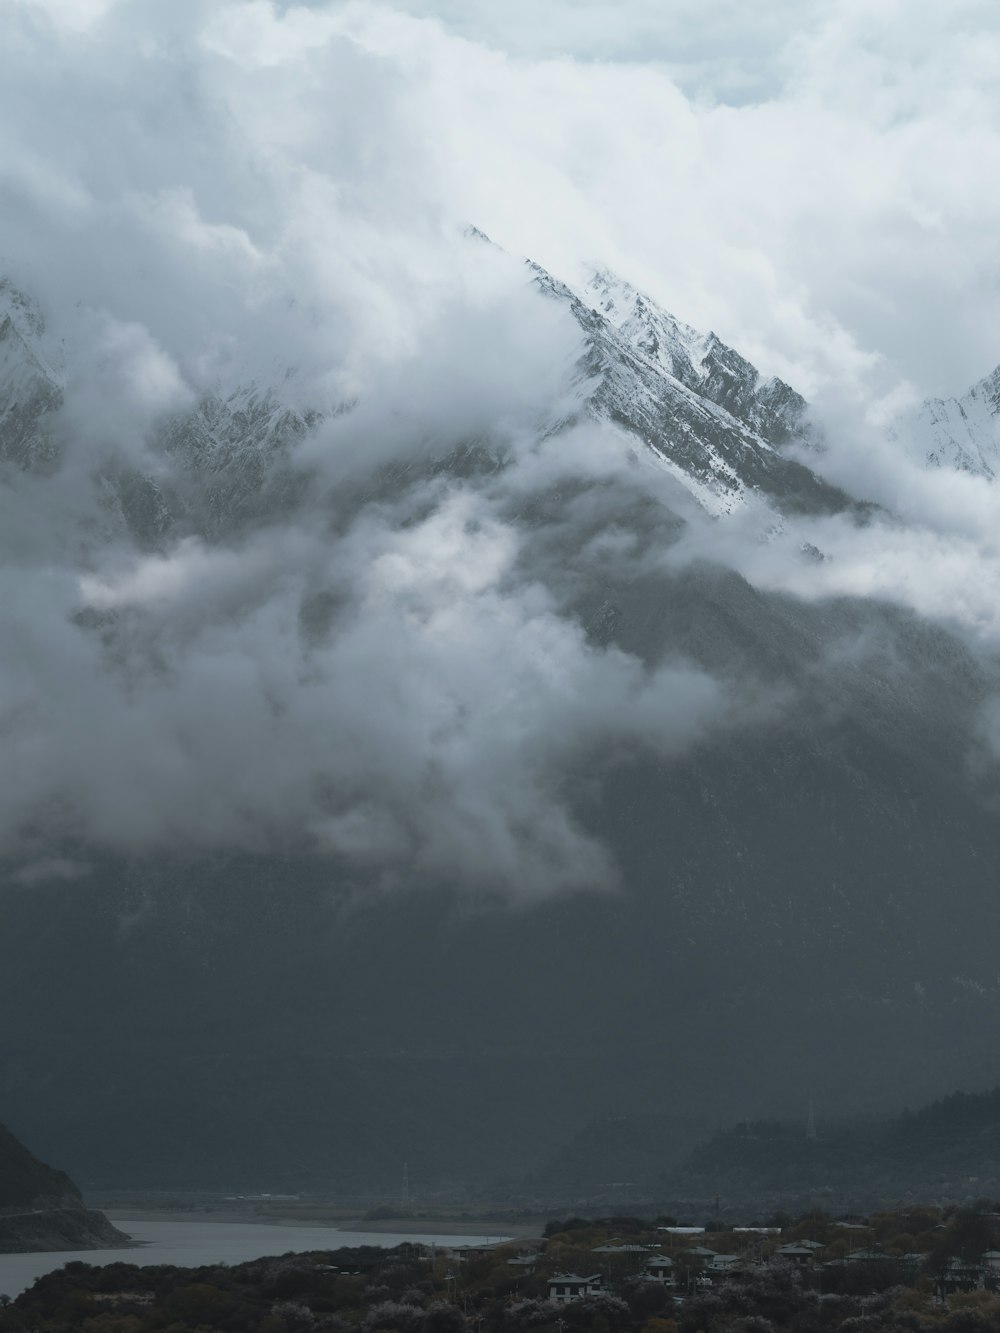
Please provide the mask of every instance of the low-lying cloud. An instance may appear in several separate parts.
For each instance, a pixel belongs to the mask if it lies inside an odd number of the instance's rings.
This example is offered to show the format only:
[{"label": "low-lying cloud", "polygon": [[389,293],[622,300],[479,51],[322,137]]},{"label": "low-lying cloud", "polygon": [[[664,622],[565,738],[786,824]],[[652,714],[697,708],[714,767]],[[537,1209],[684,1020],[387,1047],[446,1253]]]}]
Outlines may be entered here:
[{"label": "low-lying cloud", "polygon": [[39,564],[9,568],[5,578],[0,681],[7,761],[0,790],[0,840],[9,852],[44,836],[135,853],[232,847],[326,852],[383,885],[442,882],[532,899],[562,890],[611,886],[615,868],[572,813],[587,776],[607,771],[607,751],[640,746],[670,757],[696,743],[733,708],[724,690],[700,670],[668,661],[653,669],[613,647],[595,648],[544,587],[516,574],[519,531],[496,517],[476,488],[429,482],[407,491],[401,501],[364,506],[342,533],[330,532],[319,508],[232,545],[211,546],[190,536],[147,555],[121,548],[97,552],[93,571]]}]

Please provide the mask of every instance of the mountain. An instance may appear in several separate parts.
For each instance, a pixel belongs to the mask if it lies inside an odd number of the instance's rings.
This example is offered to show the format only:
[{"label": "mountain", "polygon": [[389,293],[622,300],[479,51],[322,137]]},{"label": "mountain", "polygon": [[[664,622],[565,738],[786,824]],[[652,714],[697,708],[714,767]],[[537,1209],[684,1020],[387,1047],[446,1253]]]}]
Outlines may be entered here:
[{"label": "mountain", "polygon": [[959,397],[929,399],[922,405],[914,421],[902,427],[911,441],[914,452],[931,466],[951,468],[993,480],[1000,469],[1000,366]]},{"label": "mountain", "polygon": [[[341,1197],[393,1197],[407,1162],[413,1197],[451,1191],[514,1198],[575,1136],[573,1171],[596,1147],[614,1115],[640,1124],[621,1166],[646,1158],[654,1131],[707,1118],[714,1124],[783,1114],[812,1096],[835,1113],[890,1110],[1000,1078],[995,867],[1000,861],[996,762],[990,756],[983,720],[1000,690],[1000,671],[961,634],[871,597],[798,598],[757,587],[710,554],[745,501],[762,507],[762,524],[794,513],[864,518],[863,501],[842,495],[796,459],[809,456],[801,398],[709,335],[702,337],[604,272],[575,289],[537,268],[527,271],[579,330],[579,355],[549,416],[525,450],[546,445],[546,466],[523,469],[488,431],[457,440],[443,432],[341,484],[313,470],[305,445],[333,421],[331,405],[302,403],[281,375],[273,383],[220,384],[156,422],[131,454],[103,462],[81,513],[80,566],[64,577],[43,661],[81,664],[53,705],[87,692],[93,672],[124,692],[120,713],[75,760],[85,788],[100,781],[132,734],[137,697],[171,720],[195,637],[197,680],[226,684],[150,742],[137,733],[149,764],[115,792],[127,838],[90,837],[82,822],[60,821],[53,805],[18,827],[35,860],[0,864],[0,1097],[14,1129],[69,1167],[86,1188],[328,1190]],[[515,556],[475,619],[500,627],[490,662],[466,658],[462,633],[450,637],[434,671],[451,687],[465,673],[495,668],[475,706],[454,688],[428,731],[461,755],[478,754],[478,730],[499,717],[479,767],[469,762],[449,788],[439,752],[408,754],[406,727],[393,726],[395,696],[422,669],[406,645],[374,684],[376,716],[354,715],[327,743],[349,756],[340,782],[362,784],[365,728],[383,736],[389,763],[361,790],[373,810],[409,763],[420,795],[442,792],[469,860],[380,862],[402,835],[379,824],[368,858],[319,851],[304,837],[270,836],[268,821],[247,819],[242,838],[210,849],[172,829],[152,851],[135,830],[164,775],[203,755],[213,775],[216,714],[259,683],[271,732],[250,730],[238,769],[200,783],[193,775],[186,819],[209,818],[226,785],[263,783],[278,805],[298,789],[288,752],[274,753],[288,721],[290,688],[314,691],[316,649],[397,622],[439,629],[420,593],[439,568],[476,588],[460,543],[428,538],[415,563],[398,559],[399,544],[455,495],[488,497],[488,527],[508,533]],[[18,501],[68,477],[74,439],[53,346],[29,300],[9,295],[0,390],[2,481]],[[487,857],[516,880],[518,836],[530,844],[540,833],[514,799],[534,774],[533,732],[551,723],[555,797],[547,823],[574,829],[615,868],[601,892],[567,893],[546,842],[548,884],[515,894],[480,892],[465,865]],[[72,594],[102,541],[126,565],[125,555],[222,549],[233,595],[212,602],[196,563],[180,594],[153,579],[140,588],[164,619],[145,622],[142,596],[123,608],[75,610]],[[299,579],[297,540],[276,576],[245,559],[250,536],[269,549],[305,530],[343,556],[342,533],[358,532],[363,570],[378,567],[378,594],[412,577],[407,604],[354,598],[340,570],[318,565]],[[684,708],[683,679],[668,678],[630,731],[613,720],[667,667],[705,674],[726,704],[718,721],[685,747],[643,745],[672,707]],[[545,656],[544,643],[506,618],[516,593],[542,611],[543,633],[571,643],[590,675],[570,676],[547,662],[556,683],[546,715],[517,710],[529,687],[509,678],[515,648]],[[324,764],[327,713],[337,705],[343,672],[301,738],[309,794],[340,795]],[[589,472],[572,448],[574,426],[599,424],[642,465]],[[514,805],[509,843],[479,843],[474,815]],[[37,657],[3,717],[14,731],[32,720],[22,695],[39,669]],[[346,408],[360,452],[380,419]],[[671,559],[697,523],[701,559]],[[422,847],[419,812],[407,811],[404,846]],[[293,589],[273,615],[263,598],[274,583]],[[628,690],[606,702],[609,673],[627,672]],[[232,626],[259,628],[223,652]],[[462,518],[463,535],[483,530],[477,510]],[[203,591],[213,619],[206,633],[198,617]]]},{"label": "mountain", "polygon": [[766,497],[779,511],[828,514],[850,508],[852,499],[781,450],[792,441],[805,443],[805,400],[779,379],[762,380],[756,368],[712,334],[700,335],[606,270],[597,270],[578,292],[532,265],[539,289],[568,307],[586,337],[586,350],[579,367],[580,380],[587,384],[585,410],[641,439],[710,513],[728,513],[751,493]]},{"label": "mountain", "polygon": [[805,1135],[805,1124],[774,1121],[742,1124],[712,1137],[692,1151],[682,1164],[665,1169],[656,1185],[657,1197],[708,1199],[720,1193],[729,1204],[797,1208],[821,1205],[832,1212],[848,1209],[867,1211],[901,1199],[931,1202],[969,1203],[978,1198],[995,1198],[1000,1192],[1000,1088],[977,1094],[956,1093],[913,1111],[885,1119],[842,1120],[822,1125],[813,1138]]},{"label": "mountain", "polygon": [[114,1228],[102,1214],[86,1209],[79,1191],[67,1175],[41,1163],[4,1127],[0,1125],[0,1253],[106,1248],[127,1245],[128,1237]]}]

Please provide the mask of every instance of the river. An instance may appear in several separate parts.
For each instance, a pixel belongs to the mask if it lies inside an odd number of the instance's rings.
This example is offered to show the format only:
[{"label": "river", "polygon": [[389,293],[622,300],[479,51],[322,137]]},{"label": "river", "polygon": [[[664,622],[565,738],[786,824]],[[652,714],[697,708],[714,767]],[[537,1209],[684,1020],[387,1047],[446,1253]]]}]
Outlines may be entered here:
[{"label": "river", "polygon": [[76,1259],[95,1266],[119,1262],[144,1265],[165,1264],[189,1267],[223,1263],[234,1264],[265,1256],[367,1245],[390,1248],[406,1242],[449,1246],[484,1244],[504,1239],[498,1235],[482,1236],[350,1232],[331,1227],[188,1220],[132,1220],[112,1214],[110,1219],[140,1245],[116,1250],[92,1250],[0,1255],[0,1294],[16,1297],[40,1276]]}]

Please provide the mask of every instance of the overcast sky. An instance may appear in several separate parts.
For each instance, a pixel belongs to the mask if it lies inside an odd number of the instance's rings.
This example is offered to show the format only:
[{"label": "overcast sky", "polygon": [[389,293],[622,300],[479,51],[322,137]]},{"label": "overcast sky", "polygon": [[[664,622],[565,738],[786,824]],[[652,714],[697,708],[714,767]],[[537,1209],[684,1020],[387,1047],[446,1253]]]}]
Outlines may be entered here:
[{"label": "overcast sky", "polygon": [[[556,420],[579,329],[527,292],[519,255],[572,279],[588,264],[608,264],[695,326],[710,329],[815,400],[829,425],[831,476],[890,506],[907,522],[858,530],[834,519],[819,534],[834,560],[812,569],[793,557],[810,532],[790,523],[782,539],[763,546],[753,513],[720,534],[695,524],[681,553],[724,557],[765,588],[886,596],[997,639],[998,503],[986,482],[927,475],[885,443],[885,422],[926,393],[960,392],[1000,361],[997,279],[1000,272],[1000,15],[982,3],[577,3],[529,0],[274,5],[265,0],[0,0],[0,269],[36,296],[48,318],[46,353],[65,378],[68,461],[55,479],[0,488],[5,562],[0,706],[15,720],[19,760],[0,785],[0,844],[8,849],[45,824],[129,850],[179,838],[201,846],[299,838],[394,876],[401,865],[473,879],[482,869],[528,896],[566,886],[610,887],[615,871],[573,816],[565,776],[617,739],[673,756],[738,715],[724,684],[676,660],[649,669],[625,653],[590,646],[539,570],[524,566],[524,539],[504,507],[569,464],[614,506],[630,487],[622,455],[586,430],[534,454],[522,448],[541,420]],[[221,548],[189,534],[152,553],[106,531],[101,486],[114,468],[156,469],[147,442],[163,417],[249,379],[278,383],[294,406],[357,406],[316,434],[301,451],[314,488],[303,509]],[[516,463],[501,483],[452,493],[438,484],[366,509],[331,536],[324,507],[337,489],[431,441],[442,447],[489,435],[504,442]],[[314,643],[302,631],[303,608],[333,589],[351,610],[338,632]],[[79,622],[80,608],[104,617],[113,650]],[[463,240],[468,222],[489,233],[507,255]]]}]

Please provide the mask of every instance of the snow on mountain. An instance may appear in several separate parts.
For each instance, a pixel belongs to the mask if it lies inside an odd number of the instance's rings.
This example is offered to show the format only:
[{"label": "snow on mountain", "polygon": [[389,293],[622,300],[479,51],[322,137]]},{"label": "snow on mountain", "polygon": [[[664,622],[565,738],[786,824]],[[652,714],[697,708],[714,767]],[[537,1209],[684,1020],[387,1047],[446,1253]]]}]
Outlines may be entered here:
[{"label": "snow on mountain", "polygon": [[591,302],[632,346],[654,364],[698,394],[711,400],[751,427],[767,442],[777,445],[784,443],[800,429],[806,406],[805,399],[777,377],[764,381],[752,364],[711,333],[703,335],[665,311],[606,268],[596,271],[580,293],[583,300]]},{"label": "snow on mountain", "polygon": [[[956,469],[993,480],[1000,471],[1000,367],[974,385],[963,397],[936,398],[925,401],[912,424],[905,428],[913,449],[930,466]],[[900,427],[893,434],[898,438]]]},{"label": "snow on mountain", "polygon": [[578,368],[588,411],[640,437],[711,513],[727,513],[744,502],[748,492],[758,492],[777,509],[798,512],[831,512],[847,508],[851,499],[783,452],[780,446],[799,435],[806,402],[780,379],[762,381],[756,368],[712,334],[700,335],[613,275],[601,269],[578,293],[536,265],[531,266],[538,287],[549,296],[566,304],[586,336],[586,350]]}]

